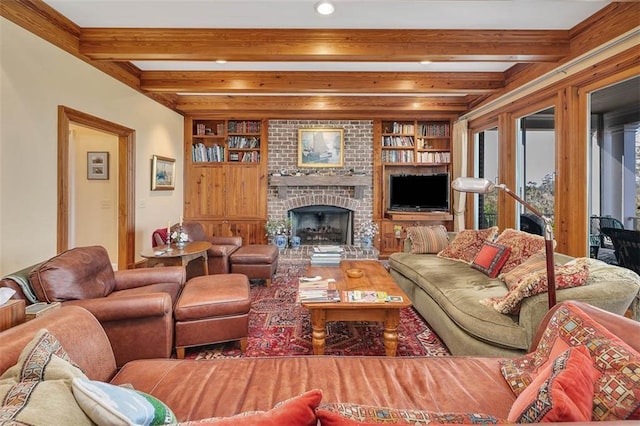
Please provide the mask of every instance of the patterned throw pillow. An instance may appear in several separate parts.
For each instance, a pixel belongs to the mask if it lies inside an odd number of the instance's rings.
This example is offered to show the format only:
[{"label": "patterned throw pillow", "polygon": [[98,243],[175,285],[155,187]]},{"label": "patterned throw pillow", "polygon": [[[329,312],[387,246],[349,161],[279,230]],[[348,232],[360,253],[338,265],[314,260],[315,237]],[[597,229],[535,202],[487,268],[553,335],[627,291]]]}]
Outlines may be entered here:
[{"label": "patterned throw pillow", "polygon": [[446,248],[449,243],[447,231],[445,227],[441,225],[436,226],[425,226],[409,227],[406,229],[407,235],[411,242],[411,248],[410,253],[419,254],[435,254]]},{"label": "patterned throw pillow", "polygon": [[168,406],[156,398],[143,392],[128,388],[107,383],[80,378],[74,378],[72,384],[73,395],[83,411],[99,426],[131,425],[130,424],[149,426],[175,424],[177,421],[175,416]]},{"label": "patterned throw pillow", "polygon": [[198,420],[179,423],[180,426],[201,426],[205,425],[226,426],[243,426],[247,425],[266,426],[296,425],[299,426],[317,426],[317,419],[315,410],[319,405],[322,398],[322,394],[321,390],[315,389],[277,404],[270,411],[264,411],[248,412],[229,417],[221,417]]},{"label": "patterned throw pillow", "polygon": [[478,413],[447,413],[409,409],[397,409],[386,407],[380,407],[346,403],[331,403],[322,405],[315,411],[322,426],[365,426],[385,424],[425,425],[430,423],[439,424],[485,424],[508,423],[506,419],[500,419],[490,415]]},{"label": "patterned throw pillow", "polygon": [[[483,299],[479,301],[486,306],[492,307],[502,314],[517,314],[520,309],[520,304],[523,299],[547,291],[547,273],[545,269],[534,272],[524,276],[516,283],[513,289],[508,292],[505,296],[496,298]],[[576,261],[569,264],[555,266],[555,280],[557,289],[561,289],[582,286],[587,280],[589,273],[589,262],[587,258],[577,258]]]},{"label": "patterned throw pillow", "polygon": [[505,246],[489,242],[485,242],[472,264],[472,268],[480,270],[491,278],[495,278],[507,259],[510,253],[510,248]]},{"label": "patterned throw pillow", "polygon": [[550,320],[535,351],[521,357],[501,360],[501,372],[517,397],[532,383],[538,373],[562,352],[571,347],[582,346],[587,348],[593,361],[592,367],[599,372],[594,381],[591,421],[640,420],[640,354],[591,318],[571,302],[566,302],[558,308]]},{"label": "patterned throw pillow", "polygon": [[501,272],[498,276],[498,278],[505,282],[509,290],[516,288],[518,283],[523,277],[535,272],[546,270],[546,255],[544,252],[540,252],[533,255],[516,267],[507,273]]},{"label": "patterned throw pillow", "polygon": [[585,422],[591,419],[594,380],[597,373],[592,367],[592,362],[588,349],[582,346],[567,349],[544,368],[518,397],[512,406],[507,420],[517,423],[564,422]]},{"label": "patterned throw pillow", "polygon": [[491,228],[479,230],[463,230],[459,232],[451,243],[443,250],[438,253],[437,256],[460,261],[471,264],[486,241],[493,241],[498,232],[498,227],[491,227]]},{"label": "patterned throw pillow", "polygon": [[512,229],[505,229],[497,238],[495,242],[499,244],[507,246],[511,248],[511,253],[508,259],[502,269],[502,273],[507,273],[522,263],[534,254],[544,249],[545,245],[545,241],[543,237]]},{"label": "patterned throw pillow", "polygon": [[24,349],[18,359],[17,364],[6,370],[0,379],[0,400],[3,404],[0,408],[0,419],[3,424],[64,425],[94,425],[77,404],[71,390],[71,380],[79,377],[86,378],[83,372],[72,363],[63,347],[55,337],[43,328]]}]

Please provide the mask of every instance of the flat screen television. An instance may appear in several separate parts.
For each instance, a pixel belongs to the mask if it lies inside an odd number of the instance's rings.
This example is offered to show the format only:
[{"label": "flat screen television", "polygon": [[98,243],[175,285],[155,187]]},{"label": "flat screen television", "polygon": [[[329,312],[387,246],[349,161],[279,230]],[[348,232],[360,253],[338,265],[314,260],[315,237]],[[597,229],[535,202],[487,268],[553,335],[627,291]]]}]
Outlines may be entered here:
[{"label": "flat screen television", "polygon": [[394,211],[449,211],[450,191],[450,181],[448,173],[435,173],[433,174],[395,174],[389,175],[389,210]]}]

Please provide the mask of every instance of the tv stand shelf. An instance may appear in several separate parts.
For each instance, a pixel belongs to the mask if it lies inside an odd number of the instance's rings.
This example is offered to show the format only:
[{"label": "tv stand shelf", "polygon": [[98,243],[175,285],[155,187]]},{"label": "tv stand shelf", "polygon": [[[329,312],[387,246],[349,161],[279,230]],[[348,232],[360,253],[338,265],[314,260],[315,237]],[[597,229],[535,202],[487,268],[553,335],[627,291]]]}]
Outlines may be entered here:
[{"label": "tv stand shelf", "polygon": [[385,217],[393,221],[446,221],[453,220],[453,216],[447,212],[420,212],[414,211],[410,212],[394,211],[386,211]]}]

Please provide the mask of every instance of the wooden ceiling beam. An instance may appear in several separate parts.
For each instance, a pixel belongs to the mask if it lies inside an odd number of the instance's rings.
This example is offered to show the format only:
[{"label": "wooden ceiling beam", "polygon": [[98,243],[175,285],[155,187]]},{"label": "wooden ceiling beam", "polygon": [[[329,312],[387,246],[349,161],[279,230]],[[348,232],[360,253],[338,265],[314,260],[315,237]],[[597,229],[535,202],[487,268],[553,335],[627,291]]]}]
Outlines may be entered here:
[{"label": "wooden ceiling beam", "polygon": [[404,114],[416,116],[428,111],[432,113],[442,113],[446,115],[457,116],[467,110],[468,96],[434,97],[396,96],[391,97],[377,96],[227,96],[196,96],[179,96],[176,105],[176,109],[185,114],[217,114],[226,116],[234,112],[253,113],[271,117],[284,116],[316,116],[320,113],[324,116],[342,113],[346,116],[356,118],[361,116],[373,118],[391,114]]},{"label": "wooden ceiling beam", "polygon": [[570,42],[568,30],[398,30],[332,29],[220,29],[82,28],[80,38],[80,52],[95,60],[136,61],[145,60],[173,60],[212,61],[222,59],[229,61],[263,61],[272,62],[295,61],[333,61],[414,62],[426,60],[435,61],[496,61],[519,62],[555,62],[569,54]]},{"label": "wooden ceiling beam", "polygon": [[197,71],[183,72],[175,71],[144,71],[141,77],[141,89],[150,92],[206,93],[379,93],[413,93],[448,93],[481,94],[492,93],[504,86],[504,76],[503,72],[483,73],[477,72],[463,73],[441,72],[436,73],[404,72],[259,72],[245,71],[241,72]]}]

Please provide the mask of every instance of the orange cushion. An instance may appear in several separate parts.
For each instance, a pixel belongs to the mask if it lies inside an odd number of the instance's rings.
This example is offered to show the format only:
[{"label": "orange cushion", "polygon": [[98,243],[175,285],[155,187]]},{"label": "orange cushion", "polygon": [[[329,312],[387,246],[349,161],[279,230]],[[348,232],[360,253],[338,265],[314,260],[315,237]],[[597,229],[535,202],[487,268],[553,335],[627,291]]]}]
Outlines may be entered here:
[{"label": "orange cushion", "polygon": [[598,374],[592,367],[592,361],[588,349],[582,346],[567,349],[557,357],[542,370],[517,398],[509,413],[508,420],[516,423],[569,422],[587,421],[591,419],[594,379]]},{"label": "orange cushion", "polygon": [[472,264],[472,268],[480,270],[491,278],[495,278],[508,258],[511,250],[510,248],[502,245],[489,242],[485,242]]},{"label": "orange cushion", "polygon": [[322,391],[315,389],[277,404],[275,407],[268,411],[260,411],[243,413],[229,417],[222,417],[205,419],[180,423],[181,426],[204,425],[227,426],[242,426],[246,425],[259,426],[278,426],[285,425],[316,426],[317,422],[315,410],[320,404],[322,397]]}]

